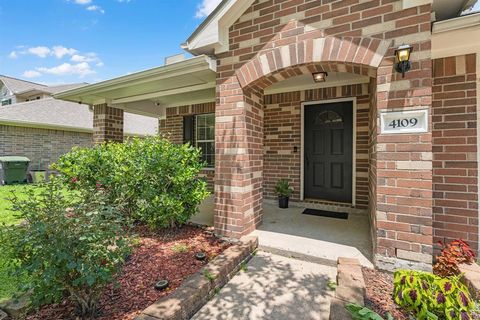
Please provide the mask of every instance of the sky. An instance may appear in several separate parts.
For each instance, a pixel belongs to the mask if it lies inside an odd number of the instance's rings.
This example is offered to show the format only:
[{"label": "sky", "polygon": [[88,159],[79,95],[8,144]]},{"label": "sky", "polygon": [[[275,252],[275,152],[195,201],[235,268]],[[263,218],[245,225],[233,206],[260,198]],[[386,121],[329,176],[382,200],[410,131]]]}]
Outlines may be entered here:
[{"label": "sky", "polygon": [[183,52],[180,46],[221,0],[0,0],[0,74],[51,85],[69,83],[85,82],[92,83],[162,65],[165,57]]},{"label": "sky", "polygon": [[[93,83],[162,65],[165,57],[183,52],[180,46],[221,0],[0,0],[0,74],[51,85],[69,83],[84,82]],[[480,10],[480,1],[476,5],[475,10]]]}]

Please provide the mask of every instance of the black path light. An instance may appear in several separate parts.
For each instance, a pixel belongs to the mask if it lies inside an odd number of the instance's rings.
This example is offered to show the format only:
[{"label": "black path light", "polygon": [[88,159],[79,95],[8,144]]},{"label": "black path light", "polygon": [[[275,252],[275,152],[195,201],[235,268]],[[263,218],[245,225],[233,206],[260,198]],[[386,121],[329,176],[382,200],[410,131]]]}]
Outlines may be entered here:
[{"label": "black path light", "polygon": [[154,288],[157,290],[161,291],[167,289],[169,285],[169,281],[165,279],[166,280],[160,280],[156,282]]},{"label": "black path light", "polygon": [[411,64],[410,57],[412,50],[413,52],[413,47],[409,45],[402,45],[395,50],[396,63],[395,68],[397,72],[402,73],[402,77],[405,77],[405,73],[411,69]]},{"label": "black path light", "polygon": [[200,261],[202,261],[206,259],[206,254],[203,252],[199,252],[195,254],[195,258]]}]

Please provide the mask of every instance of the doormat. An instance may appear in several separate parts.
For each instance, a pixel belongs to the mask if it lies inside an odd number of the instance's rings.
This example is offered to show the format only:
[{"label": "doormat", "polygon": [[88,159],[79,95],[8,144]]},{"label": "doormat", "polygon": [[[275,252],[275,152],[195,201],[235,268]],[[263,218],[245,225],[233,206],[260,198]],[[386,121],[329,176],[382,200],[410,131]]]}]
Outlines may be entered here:
[{"label": "doormat", "polygon": [[323,210],[310,209],[306,208],[302,213],[302,214],[318,216],[333,218],[340,219],[344,219],[344,220],[348,219],[348,213],[340,212],[325,211]]}]

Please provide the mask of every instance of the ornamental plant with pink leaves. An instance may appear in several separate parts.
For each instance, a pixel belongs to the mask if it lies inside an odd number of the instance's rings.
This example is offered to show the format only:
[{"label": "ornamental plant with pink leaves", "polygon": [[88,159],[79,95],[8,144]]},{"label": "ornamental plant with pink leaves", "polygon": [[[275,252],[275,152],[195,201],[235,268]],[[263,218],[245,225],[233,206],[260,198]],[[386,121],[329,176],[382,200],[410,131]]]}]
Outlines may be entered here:
[{"label": "ornamental plant with pink leaves", "polygon": [[416,319],[421,320],[435,320],[439,319],[458,320],[468,320],[473,319],[471,313],[475,307],[475,303],[472,299],[468,290],[460,281],[460,276],[447,277],[443,278],[428,272],[405,270],[395,271],[394,280],[394,300],[398,305],[414,314]]}]

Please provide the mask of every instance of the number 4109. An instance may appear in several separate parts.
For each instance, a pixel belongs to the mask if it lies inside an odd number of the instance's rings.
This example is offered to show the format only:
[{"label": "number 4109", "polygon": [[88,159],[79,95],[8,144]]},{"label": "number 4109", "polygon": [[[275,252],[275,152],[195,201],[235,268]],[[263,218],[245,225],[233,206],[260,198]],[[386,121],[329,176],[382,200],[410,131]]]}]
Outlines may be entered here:
[{"label": "number 4109", "polygon": [[416,118],[412,118],[408,119],[398,119],[391,121],[388,125],[389,127],[396,128],[415,127],[418,123],[418,119]]}]

